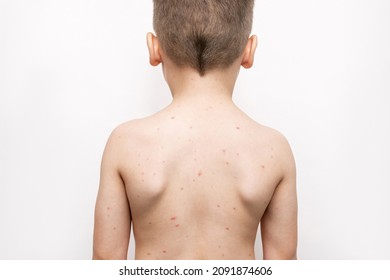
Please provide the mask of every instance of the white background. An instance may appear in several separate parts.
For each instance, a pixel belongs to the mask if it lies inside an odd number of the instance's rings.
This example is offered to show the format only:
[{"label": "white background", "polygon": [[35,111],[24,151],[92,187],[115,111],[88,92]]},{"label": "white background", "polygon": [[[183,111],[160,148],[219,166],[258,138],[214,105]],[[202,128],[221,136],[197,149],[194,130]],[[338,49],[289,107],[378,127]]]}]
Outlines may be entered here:
[{"label": "white background", "polygon": [[[93,214],[99,178],[100,159],[106,140],[113,128],[124,121],[149,115],[169,104],[171,97],[160,70],[149,66],[145,38],[147,32],[152,30],[152,1],[52,0],[0,0],[0,259],[90,259],[92,254]],[[302,259],[390,259],[390,2],[385,0],[272,0],[257,0],[253,32],[259,36],[260,43],[254,68],[241,71],[234,98],[238,105],[257,121],[281,131],[290,141],[297,162],[299,206],[299,236],[298,257]],[[258,243],[257,256],[261,259],[261,249]]]}]

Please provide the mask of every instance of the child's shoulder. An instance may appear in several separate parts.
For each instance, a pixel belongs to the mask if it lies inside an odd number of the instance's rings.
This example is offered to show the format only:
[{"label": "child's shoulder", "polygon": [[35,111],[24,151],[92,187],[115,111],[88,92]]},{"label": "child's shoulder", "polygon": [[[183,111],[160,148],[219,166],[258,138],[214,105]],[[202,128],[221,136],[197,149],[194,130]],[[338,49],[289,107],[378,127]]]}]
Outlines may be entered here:
[{"label": "child's shoulder", "polygon": [[260,141],[256,141],[259,149],[264,149],[266,146],[272,155],[272,159],[276,160],[281,166],[284,169],[295,169],[295,162],[292,150],[289,142],[284,134],[277,130],[273,128],[260,124],[256,123],[255,136]]},{"label": "child's shoulder", "polygon": [[149,132],[150,132],[151,125],[150,121],[146,118],[142,119],[135,119],[124,122],[116,126],[112,131],[110,135],[109,140],[117,141],[121,141],[125,140],[127,141],[131,140],[134,141],[140,138]]}]

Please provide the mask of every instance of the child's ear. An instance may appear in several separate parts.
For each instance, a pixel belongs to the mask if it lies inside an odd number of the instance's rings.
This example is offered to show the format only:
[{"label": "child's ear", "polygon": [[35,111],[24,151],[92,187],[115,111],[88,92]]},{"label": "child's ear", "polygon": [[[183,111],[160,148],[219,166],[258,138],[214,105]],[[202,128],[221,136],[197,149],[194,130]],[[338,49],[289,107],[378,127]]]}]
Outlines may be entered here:
[{"label": "child's ear", "polygon": [[248,41],[244,51],[243,58],[241,64],[244,68],[248,68],[247,69],[252,67],[254,62],[254,57],[257,46],[257,36],[253,35],[248,39]]},{"label": "child's ear", "polygon": [[149,52],[150,64],[153,66],[158,66],[162,61],[160,52],[160,48],[158,38],[153,34],[149,32],[148,34],[147,32],[147,44]]}]

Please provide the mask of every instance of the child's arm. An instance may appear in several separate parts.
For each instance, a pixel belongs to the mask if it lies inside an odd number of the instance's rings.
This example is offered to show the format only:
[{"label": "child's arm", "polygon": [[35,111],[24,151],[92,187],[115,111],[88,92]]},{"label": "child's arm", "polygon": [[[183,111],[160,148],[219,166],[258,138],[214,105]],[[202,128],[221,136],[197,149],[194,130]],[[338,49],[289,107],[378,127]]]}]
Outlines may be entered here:
[{"label": "child's arm", "polygon": [[261,220],[261,227],[263,250],[263,259],[296,259],[297,237],[297,204],[295,163],[289,145],[286,143],[282,149],[284,170],[284,176],[276,189],[269,205]]},{"label": "child's arm", "polygon": [[107,143],[103,156],[101,167],[100,185],[95,210],[95,223],[93,249],[93,259],[127,259],[129,241],[131,226],[131,219],[130,210],[124,184],[118,170],[118,166],[120,151],[120,136],[114,131]]}]

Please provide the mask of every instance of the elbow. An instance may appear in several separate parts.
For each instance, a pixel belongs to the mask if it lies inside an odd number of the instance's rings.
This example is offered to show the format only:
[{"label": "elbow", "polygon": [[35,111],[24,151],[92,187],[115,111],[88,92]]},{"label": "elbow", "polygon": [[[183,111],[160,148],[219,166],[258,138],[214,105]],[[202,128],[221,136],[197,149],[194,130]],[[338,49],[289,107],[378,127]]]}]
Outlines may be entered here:
[{"label": "elbow", "polygon": [[127,255],[126,253],[122,253],[116,252],[118,253],[112,252],[106,252],[95,250],[93,252],[92,260],[127,260]]}]

